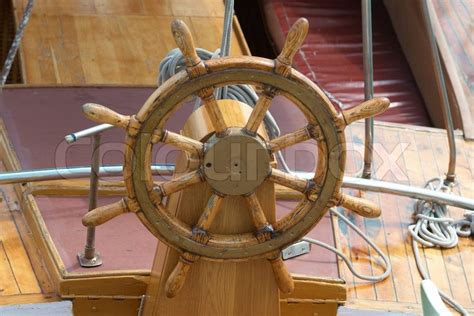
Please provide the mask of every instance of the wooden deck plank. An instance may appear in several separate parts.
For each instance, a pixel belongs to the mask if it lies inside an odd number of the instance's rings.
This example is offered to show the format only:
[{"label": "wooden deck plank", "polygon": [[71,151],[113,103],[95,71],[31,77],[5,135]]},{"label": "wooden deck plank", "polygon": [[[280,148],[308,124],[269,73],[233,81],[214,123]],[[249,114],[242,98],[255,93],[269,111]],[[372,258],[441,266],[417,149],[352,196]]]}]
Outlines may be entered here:
[{"label": "wooden deck plank", "polygon": [[[346,235],[349,251],[351,261],[357,271],[364,275],[373,275],[373,272],[371,262],[370,250],[368,246],[362,238],[354,232],[345,224],[343,230],[346,231]],[[347,162],[348,170],[353,170],[353,173],[358,174],[363,164],[357,155],[361,150],[362,142],[360,138],[360,135],[357,130],[358,125],[353,127],[355,128],[346,129],[346,139],[348,143],[348,153]],[[353,280],[354,288],[349,290],[348,299],[357,298],[362,298],[376,300],[376,295],[374,283],[354,278]],[[363,218],[348,210],[344,213],[351,221],[355,225],[366,234],[366,224],[364,218]],[[347,190],[347,194],[356,195],[360,193],[356,190]],[[349,270],[348,274],[352,274]]]},{"label": "wooden deck plank", "polygon": [[[394,249],[391,242],[396,240],[396,236],[391,236],[394,232],[391,226],[393,222],[391,218],[397,213],[394,210],[394,200],[389,197],[372,192],[361,192],[363,197],[379,204],[383,201],[383,205],[390,211],[383,213],[381,217],[372,219],[368,218],[364,219],[366,226],[366,233],[387,256],[392,260],[399,257],[398,250],[398,246]],[[376,133],[374,139],[374,159],[376,162],[373,174],[373,178],[381,180],[387,180],[386,178],[392,174],[384,172],[383,162],[384,158],[383,153],[376,153],[382,144],[389,147],[396,146],[389,140],[384,138],[383,133]],[[396,283],[397,277],[394,273],[386,279],[380,282],[374,284],[377,300],[382,301],[398,301],[398,297],[396,289]],[[380,266],[381,260],[374,250],[370,247],[372,268],[374,275],[379,275],[383,272]]]},{"label": "wooden deck plank", "polygon": [[[458,145],[461,151],[457,158],[458,166],[463,166],[460,168],[465,168],[470,171],[471,179],[466,179],[460,178],[459,192],[462,196],[474,199],[474,141],[469,142],[462,142],[461,146]],[[460,252],[461,261],[463,265],[466,278],[468,280],[469,294],[471,301],[471,306],[474,306],[474,281],[474,266],[472,263],[474,256],[474,247],[472,242],[472,238],[461,238],[458,247],[464,250]]]},{"label": "wooden deck plank", "polygon": [[[30,84],[103,84],[152,85],[156,84],[159,64],[169,51],[176,47],[171,35],[170,24],[173,19],[180,18],[188,24],[194,37],[196,46],[213,51],[220,47],[222,34],[224,5],[220,0],[205,1],[199,0],[192,1],[188,0],[168,1],[160,5],[148,0],[138,2],[129,0],[113,1],[80,1],[62,0],[57,2],[53,1],[46,1],[36,4],[23,37],[21,51],[24,82]],[[231,44],[231,55],[243,55],[248,53],[248,48],[238,29],[234,29]],[[21,16],[24,0],[16,0],[17,17]],[[238,27],[235,19],[234,27]]]},{"label": "wooden deck plank", "polygon": [[[52,284],[51,279],[48,273],[42,258],[42,255],[38,248],[24,217],[24,216],[19,207],[20,203],[19,202],[13,185],[2,185],[0,188],[0,196],[2,197],[2,201],[0,204],[0,214],[10,215],[11,219],[13,222],[18,233],[17,234],[21,239],[22,246],[27,254],[27,258],[23,255],[19,258],[24,259],[28,259],[30,263],[42,293],[53,293],[55,290]],[[0,172],[7,170],[3,161],[0,160]],[[4,230],[3,225],[0,225],[0,230]]]},{"label": "wooden deck plank", "polygon": [[[402,229],[403,241],[404,246],[407,250],[408,263],[410,267],[413,290],[415,294],[416,302],[421,303],[419,289],[421,281],[416,262],[414,258],[411,240],[411,236],[408,231],[408,226],[414,222],[413,214],[414,212],[415,203],[414,199],[396,197],[399,199],[399,210],[401,218],[400,224]],[[403,157],[405,165],[405,170],[409,179],[409,185],[420,187],[424,185],[425,180],[422,171],[421,162],[416,145],[414,134],[407,130],[402,130],[399,134],[400,140],[407,143],[409,145],[403,153]],[[422,265],[426,267],[426,262],[422,250],[420,250],[421,255]]]},{"label": "wooden deck plank", "polygon": [[[345,223],[338,219],[338,217],[334,216],[333,221],[334,231],[340,235],[336,235],[335,242],[336,246],[347,258],[351,258],[351,250],[350,228]],[[342,259],[338,257],[338,265],[340,274],[347,284],[347,296],[348,300],[352,299],[357,297],[355,290],[356,286],[356,279]],[[347,159],[345,172],[348,174],[355,174],[358,170],[357,162],[352,157],[354,156],[348,154]],[[355,150],[353,142],[351,141],[352,137],[351,130],[347,129],[346,128],[347,150],[349,154]],[[352,190],[345,190],[345,193],[351,194]],[[349,212],[344,211],[343,214],[348,214]],[[338,211],[343,211],[340,207]]]},{"label": "wooden deck plank", "polygon": [[59,297],[55,295],[45,294],[19,294],[17,295],[0,295],[0,305],[24,304],[29,304],[46,302],[59,301],[60,299]]},{"label": "wooden deck plank", "polygon": [[[2,242],[0,242],[0,298],[7,295],[20,294],[20,291],[17,284],[14,274],[4,247]],[[7,216],[3,213],[0,213],[0,227],[2,227],[3,222],[7,220],[3,218]]]},{"label": "wooden deck plank", "polygon": [[[223,17],[224,11],[223,0],[209,0],[196,2],[195,0],[162,0],[158,1],[154,0],[78,0],[45,0],[35,6],[35,13],[43,15],[48,14],[75,15],[73,14],[90,15],[119,15],[123,14],[148,16],[149,15],[172,16],[192,16],[215,17]],[[22,14],[28,0],[13,0],[18,14]]]},{"label": "wooden deck plank", "polygon": [[[432,281],[436,284],[439,289],[443,291],[448,295],[452,295],[444,261],[441,252],[436,248],[432,248],[422,247],[425,255],[427,267],[427,272]],[[435,160],[436,158],[433,152],[429,133],[417,133],[415,138],[421,161],[422,170],[426,181],[432,178],[443,176],[439,172]]]},{"label": "wooden deck plank", "polygon": [[[393,284],[392,295],[389,291],[389,296],[386,294],[381,297],[382,300],[415,303],[416,297],[408,259],[407,250],[404,243],[403,227],[400,225],[401,219],[398,201],[398,197],[387,194],[381,194],[379,203],[382,207],[383,211],[381,216],[385,232],[384,240],[377,244],[389,257],[394,269],[392,274],[389,278]],[[392,154],[391,156],[396,156],[399,148],[404,148],[399,139],[397,131],[391,131],[384,129],[379,131],[375,136],[375,140],[378,145],[375,149],[379,148],[381,158],[385,160],[388,158],[383,155]],[[393,168],[396,172],[385,172],[383,168],[379,169],[386,174],[378,174],[377,178],[384,181],[399,182],[404,182],[406,177],[405,172],[405,164],[402,157],[392,157],[400,168]],[[376,292],[382,292],[382,285],[387,281],[375,284]],[[398,174],[399,169],[403,174]]]},{"label": "wooden deck plank", "polygon": [[28,294],[41,293],[41,291],[27,253],[24,247],[12,215],[7,203],[7,198],[1,190],[0,197],[0,228],[0,239],[2,242],[4,249],[12,270],[19,289],[21,294]]}]

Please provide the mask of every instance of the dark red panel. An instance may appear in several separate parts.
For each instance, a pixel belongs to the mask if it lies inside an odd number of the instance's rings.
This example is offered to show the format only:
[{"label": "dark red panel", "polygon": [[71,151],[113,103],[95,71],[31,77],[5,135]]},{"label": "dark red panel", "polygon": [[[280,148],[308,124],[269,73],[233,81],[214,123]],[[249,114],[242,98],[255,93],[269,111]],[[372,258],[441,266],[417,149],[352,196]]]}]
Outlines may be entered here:
[{"label": "dark red panel", "polygon": [[[364,98],[364,85],[361,10],[360,1],[333,0],[263,0],[263,5],[269,31],[278,49],[282,48],[284,37],[290,27],[300,16],[308,19],[310,26],[309,34],[301,50],[295,57],[294,67],[307,76],[331,94],[342,103],[342,108],[349,108],[362,102]],[[375,96],[387,96],[391,101],[391,107],[376,119],[383,121],[426,126],[432,126],[417,86],[397,39],[388,14],[381,1],[373,1],[373,45],[374,67],[374,84]]]}]

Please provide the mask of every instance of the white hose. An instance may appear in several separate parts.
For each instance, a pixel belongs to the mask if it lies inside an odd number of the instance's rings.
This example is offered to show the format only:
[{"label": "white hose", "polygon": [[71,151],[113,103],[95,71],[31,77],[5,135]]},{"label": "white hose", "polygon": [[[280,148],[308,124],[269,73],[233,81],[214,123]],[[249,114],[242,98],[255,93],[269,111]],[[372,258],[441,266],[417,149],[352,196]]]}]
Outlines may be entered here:
[{"label": "white hose", "polygon": [[370,245],[381,258],[384,264],[383,263],[384,272],[380,275],[375,276],[365,275],[358,273],[349,258],[338,249],[329,245],[325,243],[311,238],[305,237],[302,240],[309,242],[316,245],[324,248],[334,253],[342,259],[346,265],[353,275],[360,279],[372,282],[381,282],[389,276],[391,272],[391,264],[389,259],[377,245],[355,225],[346,217],[341,213],[336,210],[335,208],[330,209],[330,213],[338,217],[350,227],[365,241]]}]

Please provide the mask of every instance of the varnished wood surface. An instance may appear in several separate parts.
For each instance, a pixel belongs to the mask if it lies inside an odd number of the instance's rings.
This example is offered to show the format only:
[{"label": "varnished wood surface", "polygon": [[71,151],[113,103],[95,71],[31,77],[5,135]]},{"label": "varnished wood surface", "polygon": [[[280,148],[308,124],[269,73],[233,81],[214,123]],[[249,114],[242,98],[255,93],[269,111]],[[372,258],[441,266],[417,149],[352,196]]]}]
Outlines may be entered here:
[{"label": "varnished wood surface", "polygon": [[[170,25],[173,19],[180,18],[189,25],[197,47],[204,48],[213,51],[220,47],[223,21],[224,5],[222,0],[180,0],[176,1],[130,0],[110,0],[104,1],[70,0],[48,1],[37,2],[22,41],[21,58],[24,83],[31,84],[121,84],[134,85],[153,84],[157,83],[158,66],[163,57],[176,46],[172,38]],[[235,18],[233,25],[234,29],[232,37],[231,55],[240,55],[250,53]],[[17,21],[21,16],[27,0],[13,0]]]},{"label": "varnished wood surface", "polygon": [[469,0],[449,1],[438,0],[427,2],[432,20],[433,30],[437,41],[444,67],[448,83],[448,93],[451,99],[456,102],[459,108],[459,114],[463,129],[466,138],[474,140],[474,109],[472,105],[474,104],[474,90],[471,84],[474,78],[474,43],[472,40],[472,17],[474,14],[474,7]]},{"label": "varnished wood surface", "polygon": [[[415,200],[394,195],[371,193],[367,192],[362,195],[382,206],[382,215],[380,219],[364,219],[346,212],[354,223],[371,237],[390,259],[393,269],[392,275],[386,280],[375,285],[355,278],[341,261],[339,260],[340,276],[348,282],[348,306],[382,310],[421,311],[421,303],[419,285],[421,280],[417,270],[411,247],[411,239],[406,227],[413,222]],[[428,180],[434,177],[443,176],[448,164],[448,146],[445,133],[441,131],[420,130],[416,131],[412,128],[401,128],[378,125],[375,129],[375,155],[376,179],[401,183],[421,187]],[[460,238],[459,246],[451,249],[420,248],[423,264],[427,269],[431,278],[440,289],[455,299],[470,311],[474,312],[474,268],[471,262],[474,258],[473,241],[469,238]],[[338,246],[348,255],[358,271],[370,275],[380,274],[382,270],[374,263],[377,257],[373,250],[368,248],[366,244],[342,222],[334,221]],[[474,199],[474,143],[464,141],[459,135],[456,140],[458,153],[457,172],[459,183],[454,193]],[[363,146],[362,142],[364,131],[363,124],[356,124],[347,129],[346,135],[349,145],[347,173],[352,176],[363,164]],[[457,219],[462,217],[464,211],[450,207],[450,215]],[[383,165],[389,158],[383,151],[392,153],[389,170]],[[359,195],[358,191],[346,190],[352,194]],[[396,154],[401,149],[402,155]]]},{"label": "varnished wood surface", "polygon": [[[40,302],[44,302],[58,299],[55,294],[50,280],[44,268],[41,258],[37,252],[35,244],[22,213],[14,190],[11,185],[2,185],[0,188],[0,305],[7,304],[14,304]],[[0,172],[6,170],[2,161],[0,161]]]}]

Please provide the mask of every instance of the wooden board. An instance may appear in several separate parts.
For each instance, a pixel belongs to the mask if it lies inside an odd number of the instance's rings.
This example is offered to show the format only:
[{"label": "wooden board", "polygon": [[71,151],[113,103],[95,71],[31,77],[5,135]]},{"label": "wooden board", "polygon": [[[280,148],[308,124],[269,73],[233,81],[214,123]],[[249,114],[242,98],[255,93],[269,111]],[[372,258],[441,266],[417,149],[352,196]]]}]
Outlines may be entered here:
[{"label": "wooden board", "polygon": [[[200,0],[158,1],[146,0],[140,1],[128,0],[88,1],[63,0],[59,1],[44,1],[36,3],[22,42],[21,56],[24,84],[100,84],[153,85],[157,83],[158,68],[161,60],[172,49],[176,47],[170,31],[171,21],[176,18],[183,19],[190,28],[197,46],[212,51],[220,47],[222,33],[224,6],[221,0],[204,1]],[[236,19],[234,19],[231,51],[232,55],[250,54]],[[21,17],[26,1],[22,0],[14,0],[17,20]]]}]

